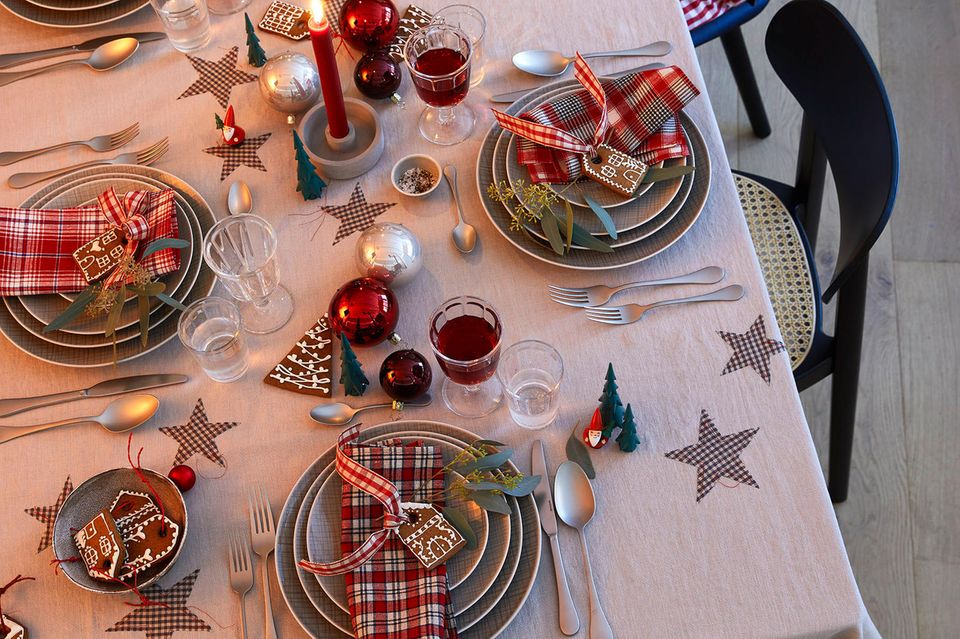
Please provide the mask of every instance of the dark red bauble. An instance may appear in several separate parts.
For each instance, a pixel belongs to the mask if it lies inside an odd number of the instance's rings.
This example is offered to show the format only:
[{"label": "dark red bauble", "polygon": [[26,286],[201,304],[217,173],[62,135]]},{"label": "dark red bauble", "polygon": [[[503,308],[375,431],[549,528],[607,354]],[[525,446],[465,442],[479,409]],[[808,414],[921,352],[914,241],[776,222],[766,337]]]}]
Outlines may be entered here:
[{"label": "dark red bauble", "polygon": [[430,365],[424,356],[412,349],[394,351],[385,359],[380,369],[379,378],[381,386],[392,399],[404,402],[419,398],[429,390],[432,380],[432,373]]},{"label": "dark red bauble", "polygon": [[329,314],[331,325],[336,335],[345,334],[351,346],[368,346],[377,344],[391,337],[399,319],[399,305],[393,292],[381,281],[371,278],[358,278],[343,285],[334,295],[330,303]]},{"label": "dark red bauble", "polygon": [[396,6],[391,0],[346,0],[342,6],[339,18],[340,34],[351,47],[360,51],[369,51],[383,48],[393,40],[397,32],[400,14]]},{"label": "dark red bauble", "polygon": [[177,486],[180,491],[184,493],[193,488],[196,482],[196,473],[192,468],[186,465],[177,465],[172,468],[168,475],[169,479]]},{"label": "dark red bauble", "polygon": [[368,52],[360,58],[354,72],[354,81],[359,91],[364,95],[372,99],[385,99],[391,97],[401,85],[402,73],[400,65],[384,50]]}]

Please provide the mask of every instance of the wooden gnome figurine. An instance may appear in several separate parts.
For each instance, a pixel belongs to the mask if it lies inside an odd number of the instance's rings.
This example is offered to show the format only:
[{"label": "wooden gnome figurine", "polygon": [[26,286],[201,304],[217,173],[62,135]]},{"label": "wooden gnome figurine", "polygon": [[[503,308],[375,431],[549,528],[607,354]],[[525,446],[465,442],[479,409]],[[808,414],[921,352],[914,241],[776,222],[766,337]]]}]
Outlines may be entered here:
[{"label": "wooden gnome figurine", "polygon": [[221,133],[224,143],[228,146],[238,146],[245,140],[245,133],[244,129],[236,125],[234,113],[232,105],[228,105],[224,118],[221,120],[219,116],[215,114],[216,124]]},{"label": "wooden gnome figurine", "polygon": [[620,428],[623,422],[624,412],[623,405],[618,395],[618,389],[612,364],[608,363],[608,368],[602,393],[599,398],[600,406],[595,412],[589,426],[584,430],[583,439],[585,443],[595,449],[603,447],[612,436],[614,429]]},{"label": "wooden gnome figurine", "polygon": [[603,434],[603,425],[599,407],[594,412],[589,425],[583,431],[583,442],[595,450],[601,448],[608,442],[609,437]]}]

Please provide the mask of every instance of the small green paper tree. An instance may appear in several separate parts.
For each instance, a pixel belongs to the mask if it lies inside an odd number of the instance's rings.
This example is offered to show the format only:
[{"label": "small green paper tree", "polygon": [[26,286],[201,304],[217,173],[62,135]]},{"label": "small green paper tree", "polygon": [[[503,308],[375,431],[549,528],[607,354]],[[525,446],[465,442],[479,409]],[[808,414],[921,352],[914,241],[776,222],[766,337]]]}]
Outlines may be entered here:
[{"label": "small green paper tree", "polygon": [[622,452],[632,452],[636,450],[640,443],[631,406],[628,402],[625,410],[621,427],[621,431],[616,439]]},{"label": "small green paper tree", "polygon": [[247,36],[246,43],[248,47],[247,58],[249,64],[255,67],[262,67],[267,61],[267,57],[265,52],[261,45],[258,37],[255,33],[253,25],[245,12],[245,28]]},{"label": "small green paper tree", "polygon": [[612,363],[608,363],[606,378],[602,393],[599,399],[600,405],[601,420],[604,427],[602,432],[605,437],[611,437],[614,429],[621,426],[623,421],[624,413],[623,405],[618,395],[618,389]]},{"label": "small green paper tree", "polygon": [[341,333],[340,339],[341,343],[340,357],[341,369],[340,383],[344,386],[345,395],[356,396],[362,396],[370,382],[364,374],[361,366],[345,335]]},{"label": "small green paper tree", "polygon": [[293,130],[294,144],[297,166],[297,191],[301,192],[305,201],[320,198],[326,185],[317,173],[315,168],[310,159],[297,132]]}]

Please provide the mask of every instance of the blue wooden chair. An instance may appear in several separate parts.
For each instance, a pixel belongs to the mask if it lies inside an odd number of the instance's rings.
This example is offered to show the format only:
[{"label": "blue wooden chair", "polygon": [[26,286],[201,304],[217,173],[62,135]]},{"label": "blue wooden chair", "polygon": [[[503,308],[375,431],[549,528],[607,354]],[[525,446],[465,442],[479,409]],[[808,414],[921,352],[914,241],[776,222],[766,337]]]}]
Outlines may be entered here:
[{"label": "blue wooden chair", "polygon": [[[766,51],[774,70],[803,108],[796,180],[792,186],[757,175],[735,173],[738,190],[784,340],[792,360],[797,388],[803,390],[832,374],[828,486],[833,502],[843,502],[847,497],[857,402],[869,253],[888,222],[895,201],[899,175],[898,135],[886,90],[874,62],[854,29],[837,9],[824,0],[793,0],[776,13],[766,33]],[[840,240],[834,275],[822,295],[814,258],[827,164],[834,175],[839,204]],[[835,335],[826,335],[822,328],[822,303],[837,296]]]},{"label": "blue wooden chair", "polygon": [[768,5],[768,0],[749,0],[733,7],[718,17],[693,29],[691,35],[694,45],[699,46],[719,36],[723,46],[742,100],[755,135],[763,139],[771,134],[771,130],[740,27],[758,14]]}]

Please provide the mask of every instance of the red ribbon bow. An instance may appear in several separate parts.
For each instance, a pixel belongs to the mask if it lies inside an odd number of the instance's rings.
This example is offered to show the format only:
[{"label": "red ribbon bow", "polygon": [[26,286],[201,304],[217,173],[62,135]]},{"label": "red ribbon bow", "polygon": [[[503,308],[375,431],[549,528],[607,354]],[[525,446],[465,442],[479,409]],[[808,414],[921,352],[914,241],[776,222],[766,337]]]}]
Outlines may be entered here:
[{"label": "red ribbon bow", "polygon": [[602,143],[609,124],[606,101],[606,95],[599,80],[577,51],[574,65],[576,78],[601,107],[601,116],[595,129],[592,141],[587,142],[562,129],[509,115],[493,109],[493,113],[501,127],[538,144],[565,151],[588,154],[592,157],[596,155],[596,147]]},{"label": "red ribbon bow", "polygon": [[[98,204],[106,220],[113,226],[119,228],[126,240],[125,249],[125,254],[129,256],[135,252],[139,241],[147,238],[150,230],[144,211],[148,192],[139,190],[129,197],[129,208],[125,207],[123,202],[116,193],[112,186],[98,197]],[[116,268],[105,281],[105,287],[113,284],[123,271]]]},{"label": "red ribbon bow", "polygon": [[360,567],[368,561],[382,548],[389,534],[407,521],[401,507],[400,495],[396,485],[377,473],[365,467],[348,456],[344,451],[345,447],[354,441],[359,437],[359,426],[352,426],[344,431],[338,439],[336,455],[336,470],[347,483],[369,494],[380,502],[384,508],[384,519],[383,528],[374,532],[352,553],[336,561],[325,563],[317,563],[301,560],[298,565],[307,571],[323,576],[330,576],[348,573]]}]

